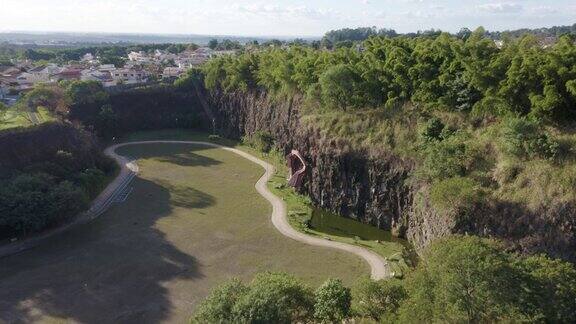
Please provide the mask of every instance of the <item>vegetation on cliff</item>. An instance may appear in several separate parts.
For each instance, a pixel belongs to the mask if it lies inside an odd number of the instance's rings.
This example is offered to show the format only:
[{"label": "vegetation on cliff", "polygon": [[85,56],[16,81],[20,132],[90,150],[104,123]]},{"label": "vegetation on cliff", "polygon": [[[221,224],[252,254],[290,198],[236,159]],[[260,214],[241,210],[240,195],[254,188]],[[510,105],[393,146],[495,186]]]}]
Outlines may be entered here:
[{"label": "vegetation on cliff", "polygon": [[411,184],[426,189],[437,212],[453,217],[458,224],[457,231],[479,233],[514,240],[517,248],[527,251],[543,251],[573,260],[576,241],[574,233],[576,227],[575,214],[576,198],[572,183],[576,182],[573,147],[576,140],[572,125],[576,117],[573,108],[576,103],[576,49],[573,36],[564,35],[552,47],[544,47],[531,35],[508,41],[500,48],[481,29],[474,32],[460,35],[434,34],[411,37],[371,37],[359,47],[324,51],[297,46],[286,49],[273,49],[214,59],[203,68],[205,85],[209,89],[227,92],[264,92],[280,100],[298,94],[306,96],[307,108],[301,111],[301,122],[325,138],[346,140],[354,146],[389,152],[413,164]]}]

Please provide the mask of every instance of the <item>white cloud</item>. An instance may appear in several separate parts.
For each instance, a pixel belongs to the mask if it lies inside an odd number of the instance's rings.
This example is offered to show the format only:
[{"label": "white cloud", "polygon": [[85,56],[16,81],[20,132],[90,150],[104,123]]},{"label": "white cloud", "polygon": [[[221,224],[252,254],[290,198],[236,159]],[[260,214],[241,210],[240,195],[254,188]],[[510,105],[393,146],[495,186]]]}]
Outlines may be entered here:
[{"label": "white cloud", "polygon": [[529,8],[529,10],[528,10],[530,14],[538,16],[542,16],[558,14],[559,12],[557,9],[552,7],[543,5],[544,6],[538,6]]},{"label": "white cloud", "polygon": [[483,11],[491,13],[516,13],[522,11],[523,7],[520,4],[512,2],[503,2],[501,3],[489,3],[478,5],[477,8]]}]

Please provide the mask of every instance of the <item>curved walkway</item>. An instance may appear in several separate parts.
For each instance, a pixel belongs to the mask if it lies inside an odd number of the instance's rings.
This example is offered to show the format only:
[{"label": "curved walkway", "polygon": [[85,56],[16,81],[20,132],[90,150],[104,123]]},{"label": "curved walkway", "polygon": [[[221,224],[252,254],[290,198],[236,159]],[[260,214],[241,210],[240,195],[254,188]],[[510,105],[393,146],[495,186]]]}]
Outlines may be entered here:
[{"label": "curved walkway", "polygon": [[377,280],[388,278],[390,277],[389,267],[387,261],[379,255],[367,249],[353,245],[310,236],[300,232],[292,228],[288,221],[286,205],[282,199],[274,195],[267,187],[267,183],[275,173],[274,167],[270,164],[260,159],[241,150],[207,142],[195,141],[177,141],[162,140],[158,141],[143,141],[122,143],[110,147],[105,150],[105,154],[116,160],[122,166],[122,174],[135,172],[139,172],[136,164],[129,161],[124,157],[114,152],[117,148],[129,145],[148,144],[189,144],[206,146],[223,149],[239,155],[261,166],[265,169],[265,173],[257,182],[255,187],[259,194],[269,201],[273,207],[272,216],[272,223],[279,232],[285,236],[290,238],[310,245],[333,248],[355,254],[367,261],[370,266],[372,279]]},{"label": "curved walkway", "polygon": [[272,223],[279,232],[287,237],[310,245],[333,248],[356,254],[365,260],[370,266],[372,279],[377,280],[391,277],[387,261],[379,255],[367,249],[358,246],[311,236],[299,232],[292,228],[288,221],[286,205],[282,199],[274,195],[267,187],[267,183],[276,171],[272,165],[252,155],[240,150],[208,142],[194,141],[178,141],[160,140],[158,141],[144,141],[128,142],[114,145],[107,148],[104,153],[115,160],[121,167],[120,173],[93,202],[91,208],[80,216],[74,221],[66,225],[42,234],[36,237],[13,243],[0,247],[0,258],[24,251],[38,245],[46,239],[61,233],[76,225],[86,223],[96,218],[106,211],[118,195],[122,193],[126,187],[139,171],[138,164],[114,152],[117,148],[130,145],[147,144],[187,144],[207,146],[226,150],[239,155],[263,167],[266,171],[254,186],[260,195],[270,202],[273,208],[272,217]]}]

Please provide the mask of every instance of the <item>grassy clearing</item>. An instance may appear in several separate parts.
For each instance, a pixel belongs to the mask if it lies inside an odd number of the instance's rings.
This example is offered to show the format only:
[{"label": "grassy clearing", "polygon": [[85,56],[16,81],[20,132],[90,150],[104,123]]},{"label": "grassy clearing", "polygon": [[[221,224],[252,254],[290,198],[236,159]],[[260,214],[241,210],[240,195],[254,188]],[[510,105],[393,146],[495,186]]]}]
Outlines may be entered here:
[{"label": "grassy clearing", "polygon": [[[19,127],[27,127],[32,125],[32,123],[27,115],[29,113],[22,111],[18,110],[12,106],[4,115],[5,116],[0,115],[0,130],[9,129]],[[39,121],[41,123],[52,121],[55,119],[46,107],[38,107],[38,110],[36,114]]]},{"label": "grassy clearing", "polygon": [[19,111],[15,109],[11,108],[6,112],[4,116],[0,116],[0,130],[8,129],[18,127],[23,127],[30,126],[31,124],[24,112]]},{"label": "grassy clearing", "polygon": [[137,158],[141,172],[131,185],[133,190],[125,202],[115,205],[101,217],[88,224],[77,227],[62,235],[49,240],[37,248],[3,259],[0,265],[0,322],[47,322],[51,319],[64,319],[71,322],[186,322],[196,304],[204,298],[213,287],[232,277],[248,280],[256,273],[269,270],[293,273],[315,287],[329,277],[340,278],[350,286],[358,277],[369,274],[368,265],[359,257],[341,251],[311,246],[285,238],[270,223],[271,206],[253,187],[264,171],[257,165],[228,151],[199,146],[171,144],[130,145],[119,149],[119,153]]},{"label": "grassy clearing", "polygon": [[310,235],[328,238],[332,240],[357,245],[370,249],[388,259],[392,266],[393,270],[398,277],[402,277],[409,269],[413,259],[410,255],[411,248],[407,242],[401,240],[393,239],[390,233],[356,221],[334,215],[330,219],[330,226],[319,226],[311,227],[307,225],[311,222],[314,209],[309,199],[305,196],[299,194],[292,188],[286,186],[286,175],[288,171],[284,157],[280,153],[273,151],[269,154],[265,154],[252,148],[245,144],[230,140],[220,138],[210,139],[208,134],[185,130],[165,130],[161,131],[135,133],[128,136],[125,141],[164,139],[183,140],[212,141],[223,145],[232,146],[248,152],[265,160],[274,165],[276,169],[276,173],[267,185],[273,193],[282,198],[286,202],[289,222],[295,229]]}]

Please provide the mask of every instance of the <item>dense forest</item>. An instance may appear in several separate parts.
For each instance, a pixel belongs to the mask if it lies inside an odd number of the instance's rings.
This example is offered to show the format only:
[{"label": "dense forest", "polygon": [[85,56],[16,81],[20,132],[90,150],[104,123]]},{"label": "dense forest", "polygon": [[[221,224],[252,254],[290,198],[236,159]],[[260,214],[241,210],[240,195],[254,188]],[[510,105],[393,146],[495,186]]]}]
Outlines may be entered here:
[{"label": "dense forest", "polygon": [[501,50],[489,39],[484,36],[484,30],[480,29],[462,39],[446,34],[409,38],[405,37],[391,38],[375,37],[365,41],[363,49],[341,49],[331,52],[295,47],[285,50],[272,50],[213,60],[205,67],[206,85],[211,89],[218,87],[227,91],[264,89],[272,93],[288,93],[296,91],[307,94],[311,98],[321,100],[324,106],[341,110],[383,106],[390,108],[410,100],[428,110],[438,110],[469,113],[474,116],[502,116],[507,115],[528,116],[533,119],[558,122],[572,120],[575,116],[572,108],[576,100],[576,84],[574,66],[575,49],[573,36],[563,36],[556,45],[549,49],[542,48],[535,37],[527,36],[517,41],[509,41]]}]

